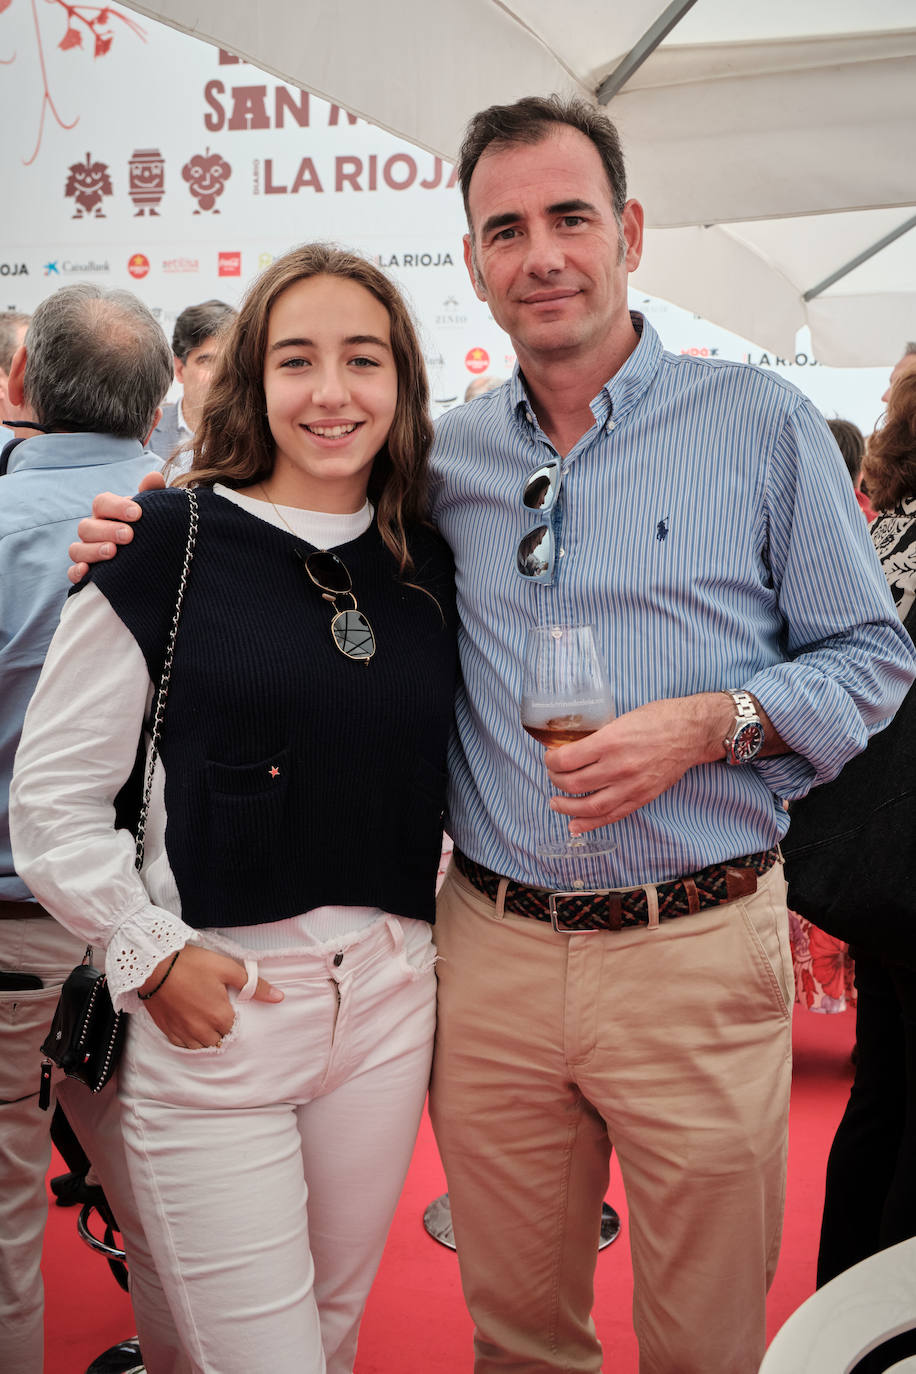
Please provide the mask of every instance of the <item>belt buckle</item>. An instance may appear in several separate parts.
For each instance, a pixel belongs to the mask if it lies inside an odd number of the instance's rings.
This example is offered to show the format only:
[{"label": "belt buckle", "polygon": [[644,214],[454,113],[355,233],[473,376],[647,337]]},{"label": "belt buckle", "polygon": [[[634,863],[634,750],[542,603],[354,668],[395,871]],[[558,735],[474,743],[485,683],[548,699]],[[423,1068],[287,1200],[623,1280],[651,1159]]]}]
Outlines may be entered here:
[{"label": "belt buckle", "polygon": [[557,910],[557,900],[567,898],[579,898],[599,895],[599,890],[560,891],[552,891],[548,893],[548,901],[551,925],[555,932],[566,935],[600,933],[607,930],[607,927],[594,925],[585,927],[572,928],[560,924],[560,917]]}]

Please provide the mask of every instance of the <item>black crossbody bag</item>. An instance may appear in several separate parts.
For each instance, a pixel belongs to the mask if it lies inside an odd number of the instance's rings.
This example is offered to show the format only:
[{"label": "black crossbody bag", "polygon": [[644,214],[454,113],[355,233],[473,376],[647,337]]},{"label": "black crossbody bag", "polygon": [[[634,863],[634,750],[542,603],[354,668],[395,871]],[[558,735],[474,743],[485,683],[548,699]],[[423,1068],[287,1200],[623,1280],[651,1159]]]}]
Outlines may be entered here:
[{"label": "black crossbody bag", "polygon": [[[42,1064],[39,1106],[44,1110],[49,1106],[52,1066],[57,1065],[68,1076],[82,1082],[94,1093],[100,1092],[110,1078],[119,1060],[126,1030],[125,1012],[115,1011],[108,988],[106,974],[92,964],[92,947],[88,945],[83,961],[70,973],[62,985],[59,1000],[49,1033],[41,1047],[45,1059]],[[155,698],[144,789],[136,830],[135,867],[140,872],[144,861],[145,830],[180,617],[190,567],[197,539],[198,515],[197,497],[193,490],[187,489],[189,508],[189,530],[175,607],[159,685]]]}]

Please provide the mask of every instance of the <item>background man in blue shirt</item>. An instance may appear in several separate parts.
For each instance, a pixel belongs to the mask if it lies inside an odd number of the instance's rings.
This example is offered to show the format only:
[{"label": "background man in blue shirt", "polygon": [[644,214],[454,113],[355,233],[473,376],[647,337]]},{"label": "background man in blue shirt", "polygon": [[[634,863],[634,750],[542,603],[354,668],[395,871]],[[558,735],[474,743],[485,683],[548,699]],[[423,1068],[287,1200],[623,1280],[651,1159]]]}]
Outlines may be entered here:
[{"label": "background man in blue shirt", "polygon": [[[22,1374],[41,1374],[43,1366],[43,1293],[39,1266],[47,1207],[45,1177],[50,1162],[49,1113],[38,1108],[40,1047],[50,1027],[62,982],[86,948],[37,904],[13,867],[8,819],[10,778],[23,721],[66,595],[65,556],[73,522],[102,483],[126,495],[134,491],[152,459],[145,445],[171,378],[171,358],[165,337],[151,314],[132,294],[84,284],[63,288],[38,306],[9,370],[9,394],[19,418],[28,418],[45,431],[14,445],[0,488],[0,1020],[4,1034],[0,1061],[0,1368]],[[64,1079],[57,1086],[58,1097],[112,1204],[129,1252],[133,1306],[149,1369],[167,1373],[188,1370],[140,1228],[123,1154],[115,1080],[97,1097],[76,1081]]]},{"label": "background man in blue shirt", "polygon": [[[185,308],[177,317],[172,338],[175,378],[183,387],[181,399],[163,406],[161,417],[149,440],[149,448],[164,461],[169,460],[178,447],[191,439],[199,424],[216,360],[220,334],[235,317],[237,312],[225,302],[212,299]],[[186,454],[179,462],[178,471],[186,470],[188,462]]]},{"label": "background man in blue shirt", "polygon": [[[766,1292],[778,1255],[784,1197],[793,981],[778,841],[789,823],[782,803],[835,774],[895,710],[914,676],[914,651],[897,618],[835,444],[822,418],[793,387],[753,367],[665,354],[650,324],[628,311],[627,278],[642,255],[642,207],[627,198],[623,160],[615,128],[591,106],[530,99],[474,118],[458,163],[469,223],[465,257],[477,292],[512,339],[520,365],[505,386],[443,416],[436,431],[433,515],[456,555],[462,673],[450,761],[449,824],[457,855],[441,892],[438,922],[440,1013],[430,1108],[446,1168],[462,1281],[476,1325],[476,1374],[600,1371],[603,1357],[590,1315],[599,1224],[612,1142],[620,1160],[630,1213],[641,1374],[755,1374],[764,1348]],[[521,727],[522,660],[529,627],[591,623],[610,675],[619,717],[582,741],[545,754]],[[536,857],[560,815],[578,832],[613,826],[616,849],[571,869]],[[130,527],[88,521],[73,556],[111,557]],[[555,500],[543,515],[522,499],[549,467]],[[103,498],[95,510],[117,521],[136,519],[139,508]],[[551,532],[531,552],[532,526]]]}]

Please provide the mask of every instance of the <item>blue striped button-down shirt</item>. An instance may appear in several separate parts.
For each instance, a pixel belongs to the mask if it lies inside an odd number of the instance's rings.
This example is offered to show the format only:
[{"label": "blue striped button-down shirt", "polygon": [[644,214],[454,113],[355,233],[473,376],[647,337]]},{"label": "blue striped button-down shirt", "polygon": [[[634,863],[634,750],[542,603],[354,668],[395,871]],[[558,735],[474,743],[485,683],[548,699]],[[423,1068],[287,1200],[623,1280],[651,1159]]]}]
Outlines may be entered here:
[{"label": "blue striped button-down shirt", "polygon": [[567,822],[547,809],[551,792],[540,747],[522,729],[519,711],[523,654],[530,625],[591,623],[607,664],[618,714],[653,700],[741,687],[754,693],[794,753],[732,768],[723,761],[691,768],[678,784],[614,826],[618,848],[576,870],[596,886],[627,886],[671,877],[776,844],[789,823],[782,802],[835,775],[897,707],[914,675],[914,652],[897,616],[837,447],[819,412],[791,385],[750,365],[666,354],[650,324],[634,316],[642,338],[631,356],[591,403],[595,423],[562,461],[562,484],[556,516],[559,550],[553,584],[535,583],[518,575],[515,554],[521,538],[539,521],[520,499],[528,475],[555,452],[537,422],[518,371],[502,388],[449,412],[439,421],[434,456],[434,519],[455,552],[463,678],[450,764],[449,829],[467,855],[518,881],[546,886],[567,884],[569,873],[534,856],[538,840],[559,837]]}]

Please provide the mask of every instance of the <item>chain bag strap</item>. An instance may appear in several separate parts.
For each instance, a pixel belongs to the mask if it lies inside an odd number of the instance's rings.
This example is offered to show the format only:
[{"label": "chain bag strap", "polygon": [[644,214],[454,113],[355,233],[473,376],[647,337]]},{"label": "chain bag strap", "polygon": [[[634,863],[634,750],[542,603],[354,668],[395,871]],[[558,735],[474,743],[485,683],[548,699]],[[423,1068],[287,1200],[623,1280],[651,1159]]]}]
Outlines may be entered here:
[{"label": "chain bag strap", "polygon": [[175,607],[166,650],[160,682],[155,698],[151,732],[151,742],[147,763],[144,792],[137,827],[135,854],[135,866],[138,871],[142,869],[144,858],[145,834],[155,765],[158,754],[163,720],[170,681],[179,621],[190,568],[196,544],[198,525],[198,506],[195,490],[188,488],[186,492],[189,504],[189,528]]},{"label": "chain bag strap", "polygon": [[[52,1063],[56,1064],[69,1076],[80,1080],[94,1093],[100,1092],[112,1075],[120,1056],[126,1027],[125,1014],[114,1010],[108,989],[106,975],[91,964],[92,949],[89,945],[83,960],[65,980],[50,1031],[40,1049],[46,1058],[42,1065],[39,1106],[46,1110],[50,1101]],[[139,872],[144,862],[144,840],[156,759],[158,754],[179,621],[198,532],[198,506],[196,492],[186,489],[189,506],[189,528],[176,601],[159,685],[155,698],[143,799],[137,824],[135,864]]]}]

